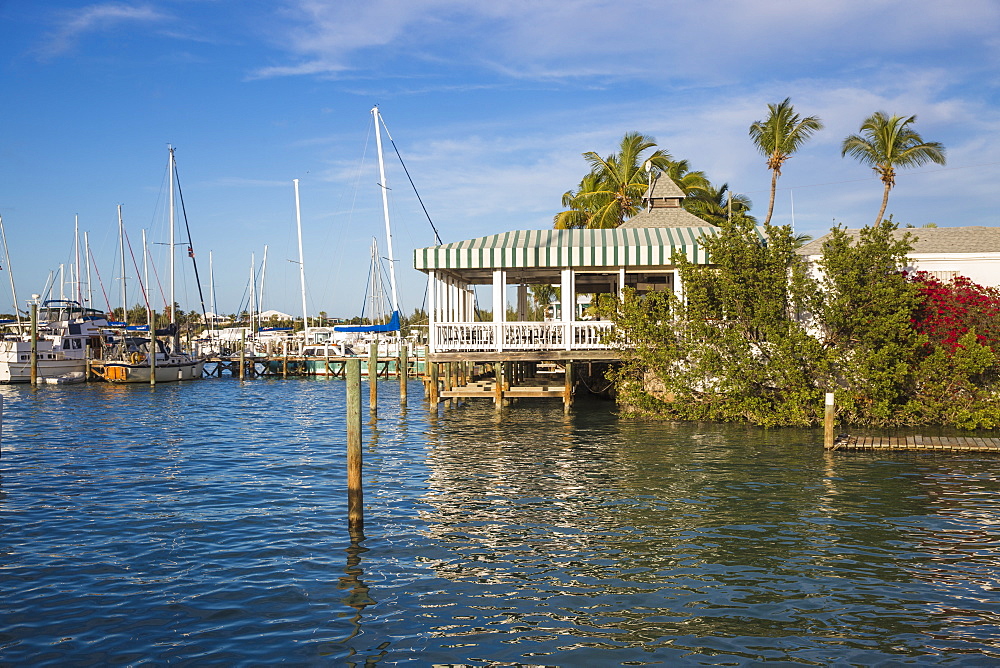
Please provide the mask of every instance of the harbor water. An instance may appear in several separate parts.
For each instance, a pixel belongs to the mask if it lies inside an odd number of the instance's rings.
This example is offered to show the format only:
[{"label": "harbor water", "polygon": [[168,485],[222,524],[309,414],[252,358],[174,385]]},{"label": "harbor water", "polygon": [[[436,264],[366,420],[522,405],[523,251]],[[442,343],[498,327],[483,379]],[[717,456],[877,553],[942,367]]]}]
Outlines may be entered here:
[{"label": "harbor water", "polygon": [[751,665],[774,661],[800,665],[1000,665],[1000,460],[979,454],[826,453],[821,431],[752,429],[741,425],[673,425],[620,420],[609,403],[579,401],[568,416],[557,400],[526,400],[498,412],[484,399],[431,411],[415,382],[402,409],[395,381],[382,384],[377,422],[364,421],[364,536],[351,536],[346,526],[345,383],[340,379],[298,378],[247,381],[225,378],[151,387],[102,384],[0,388],[4,402],[0,478],[0,666],[170,665],[487,666]]}]

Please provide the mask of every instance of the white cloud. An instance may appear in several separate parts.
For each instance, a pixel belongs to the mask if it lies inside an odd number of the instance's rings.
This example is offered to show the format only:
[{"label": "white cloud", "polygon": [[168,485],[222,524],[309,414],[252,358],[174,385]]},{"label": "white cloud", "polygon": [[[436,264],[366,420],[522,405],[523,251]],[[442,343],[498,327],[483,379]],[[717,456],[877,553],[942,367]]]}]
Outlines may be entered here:
[{"label": "white cloud", "polygon": [[80,38],[86,34],[105,30],[125,22],[158,23],[169,17],[150,5],[133,5],[125,3],[112,2],[108,3],[90,5],[81,9],[62,14],[58,26],[50,33],[37,52],[45,59],[61,55],[73,49]]},{"label": "white cloud", "polygon": [[[361,54],[378,59],[438,59],[442,67],[487,69],[514,79],[637,79],[650,81],[707,80],[732,83],[751,71],[759,78],[783,72],[805,72],[857,66],[860,53],[874,62],[933,57],[944,61],[951,50],[980,49],[984,62],[996,61],[1000,6],[989,0],[966,0],[959,10],[934,0],[842,0],[836,3],[790,2],[786,0],[712,1],[682,5],[653,0],[622,3],[615,0],[540,1],[510,0],[470,3],[459,0],[375,0],[347,5],[330,0],[299,0],[288,3],[284,16],[290,22],[272,42],[312,67],[267,68],[258,75],[313,74],[327,66],[332,72],[369,67]],[[374,53],[374,46],[383,50],[381,57]]]}]

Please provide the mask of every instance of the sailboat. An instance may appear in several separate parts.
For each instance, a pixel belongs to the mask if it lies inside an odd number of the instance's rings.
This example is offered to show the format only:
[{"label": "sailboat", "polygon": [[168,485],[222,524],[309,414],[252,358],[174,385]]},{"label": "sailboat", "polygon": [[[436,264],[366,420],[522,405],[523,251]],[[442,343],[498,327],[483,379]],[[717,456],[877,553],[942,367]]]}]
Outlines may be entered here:
[{"label": "sailboat", "polygon": [[[382,120],[377,105],[371,111],[375,123],[376,141],[384,222],[388,256],[392,314],[388,323],[363,326],[334,326],[334,332],[350,332],[358,334],[374,334],[394,332],[398,333],[400,328],[398,297],[389,210],[388,191],[385,170],[381,132]],[[369,293],[370,298],[379,298],[381,284],[377,248],[377,244],[373,244],[373,262],[371,271],[372,281],[372,288]]]},{"label": "sailboat", "polygon": [[[181,349],[175,312],[171,306],[171,321],[168,327],[160,330],[146,326],[122,326],[117,333],[105,336],[105,351],[102,361],[91,366],[93,373],[105,381],[115,383],[144,383],[192,380],[202,378],[205,361]],[[170,305],[176,304],[174,290],[175,258],[175,182],[177,170],[173,146],[169,148],[168,171],[169,175],[170,269]],[[160,335],[172,339],[169,346],[159,339]],[[190,257],[194,257],[189,234],[188,250]],[[122,266],[124,271],[125,262],[123,246],[122,251]],[[124,284],[123,280],[123,308],[127,311],[124,295]]]},{"label": "sailboat", "polygon": [[[34,355],[35,378],[39,382],[53,384],[76,383],[85,381],[87,360],[92,350],[101,348],[100,329],[108,324],[103,312],[81,306],[79,301],[63,299],[42,301],[40,295],[33,295],[28,303],[35,312],[34,336],[31,331],[31,325],[17,313],[15,319],[2,322],[6,330],[0,338],[0,384],[32,382],[32,356]],[[17,308],[17,296],[3,222],[0,217],[0,237],[3,243],[4,255],[16,312]],[[79,282],[79,263],[74,271]]]},{"label": "sailboat", "polygon": [[38,383],[61,384],[82,382],[86,380],[87,361],[91,350],[100,347],[100,335],[107,322],[104,314],[99,311],[81,306],[78,302],[70,300],[45,300],[37,311],[37,321],[34,345],[27,323],[5,322],[11,332],[0,340],[0,384],[31,382],[31,358],[33,345],[35,358],[35,372]]}]

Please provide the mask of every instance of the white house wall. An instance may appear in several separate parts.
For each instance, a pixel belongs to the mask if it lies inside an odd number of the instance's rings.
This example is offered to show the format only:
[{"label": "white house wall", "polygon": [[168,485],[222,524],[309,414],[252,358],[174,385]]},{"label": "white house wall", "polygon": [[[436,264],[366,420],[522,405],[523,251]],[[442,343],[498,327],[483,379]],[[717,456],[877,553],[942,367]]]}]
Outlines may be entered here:
[{"label": "white house wall", "polygon": [[911,261],[910,269],[925,271],[934,275],[941,280],[946,280],[952,277],[955,273],[966,277],[978,284],[991,287],[1000,287],[1000,253],[986,253],[977,255],[963,254],[912,254],[908,257]]}]

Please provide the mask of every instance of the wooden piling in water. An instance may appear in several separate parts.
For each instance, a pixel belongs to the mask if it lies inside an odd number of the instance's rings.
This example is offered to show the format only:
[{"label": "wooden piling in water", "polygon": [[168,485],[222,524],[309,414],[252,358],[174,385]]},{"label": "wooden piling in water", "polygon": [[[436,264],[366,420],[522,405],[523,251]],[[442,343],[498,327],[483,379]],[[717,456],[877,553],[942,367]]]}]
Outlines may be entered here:
[{"label": "wooden piling in water", "polygon": [[356,358],[347,361],[346,366],[347,394],[347,475],[348,497],[348,523],[350,531],[361,531],[363,527],[363,496],[361,435],[362,431],[361,404],[361,360]]},{"label": "wooden piling in water", "polygon": [[495,378],[494,397],[495,409],[498,411],[502,409],[504,398],[503,396],[505,379],[506,363],[502,361],[494,363],[494,374]]},{"label": "wooden piling in water", "polygon": [[377,371],[379,343],[377,338],[369,344],[368,376],[369,388],[369,398],[370,416],[373,420],[377,415],[377,401],[378,369]]},{"label": "wooden piling in water", "polygon": [[437,362],[429,362],[430,367],[429,372],[430,377],[428,385],[428,399],[432,407],[436,407],[439,400],[439,389],[438,385],[439,381],[439,367]]},{"label": "wooden piling in water", "polygon": [[32,303],[31,308],[30,355],[30,383],[33,387],[38,384],[38,352],[37,348],[38,338],[38,303]]},{"label": "wooden piling in water", "polygon": [[155,322],[155,311],[150,307],[148,320],[150,334],[149,347],[149,351],[150,383],[151,388],[156,386],[156,366],[155,362],[156,358],[157,344]]},{"label": "wooden piling in water", "polygon": [[239,376],[240,380],[244,380],[245,376],[246,358],[246,331],[241,329],[241,338],[240,361],[240,367]]},{"label": "wooden piling in water", "polygon": [[408,371],[409,360],[407,346],[401,343],[399,350],[399,357],[397,363],[397,368],[400,384],[400,404],[405,406],[407,399]]},{"label": "wooden piling in water", "polygon": [[834,443],[834,430],[835,404],[834,393],[828,391],[825,396],[824,431],[824,447],[829,449],[833,447]]},{"label": "wooden piling in water", "polygon": [[565,365],[564,390],[564,413],[568,414],[572,406],[573,394],[573,386],[574,382],[573,373],[573,361],[567,361]]}]

